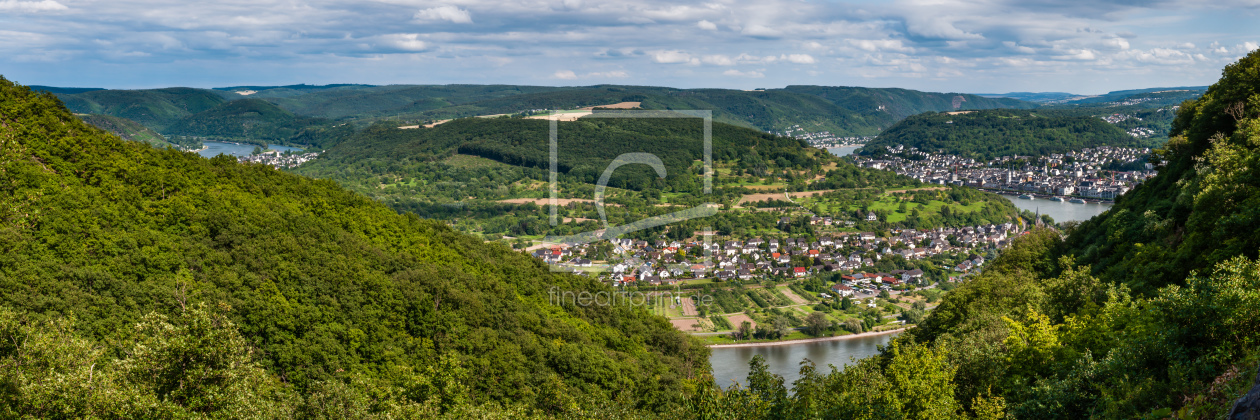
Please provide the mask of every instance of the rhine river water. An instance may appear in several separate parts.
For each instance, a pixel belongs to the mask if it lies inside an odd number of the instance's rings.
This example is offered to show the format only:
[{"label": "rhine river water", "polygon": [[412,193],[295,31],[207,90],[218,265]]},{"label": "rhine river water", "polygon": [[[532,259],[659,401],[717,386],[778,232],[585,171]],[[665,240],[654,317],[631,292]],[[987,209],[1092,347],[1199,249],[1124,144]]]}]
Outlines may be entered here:
[{"label": "rhine river water", "polygon": [[1037,198],[1032,200],[1020,199],[1016,196],[1002,194],[1002,196],[1012,202],[1017,208],[1048,215],[1056,222],[1075,221],[1085,221],[1110,209],[1111,204],[1092,203],[1086,204],[1077,204],[1066,202],[1056,202],[1043,198]]},{"label": "rhine river water", "polygon": [[[204,149],[198,151],[197,153],[204,157],[213,157],[221,154],[225,154],[238,157],[249,156],[257,145],[249,144],[242,144],[208,141],[203,141]],[[277,150],[281,152],[292,151],[299,152],[304,149],[291,147],[275,145],[269,145],[268,150]]]},{"label": "rhine river water", "polygon": [[734,381],[746,387],[749,368],[748,363],[756,354],[765,357],[769,371],[785,377],[785,384],[791,389],[791,383],[799,378],[800,363],[807,358],[815,363],[819,372],[824,374],[830,372],[829,364],[841,369],[852,362],[850,358],[859,359],[869,357],[878,353],[878,346],[886,345],[897,333],[884,334],[836,340],[787,345],[726,348],[713,348],[710,360],[714,375],[715,383],[725,388],[730,387]]},{"label": "rhine river water", "polygon": [[826,149],[831,153],[837,156],[846,156],[852,153],[857,149],[863,147],[859,145],[860,146],[846,146],[831,148]]}]

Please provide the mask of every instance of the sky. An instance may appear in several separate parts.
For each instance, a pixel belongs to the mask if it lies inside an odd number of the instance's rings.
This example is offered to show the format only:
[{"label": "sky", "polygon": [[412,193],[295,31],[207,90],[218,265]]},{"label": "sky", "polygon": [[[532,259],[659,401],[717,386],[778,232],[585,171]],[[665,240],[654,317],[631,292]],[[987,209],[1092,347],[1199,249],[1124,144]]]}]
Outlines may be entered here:
[{"label": "sky", "polygon": [[75,87],[133,88],[350,83],[379,84],[511,84],[565,86],[611,84],[749,89],[804,85],[891,87],[944,92],[999,93],[1018,91],[1094,94],[1123,89],[1210,85],[1225,66],[1260,46],[1260,0],[912,0],[872,1],[724,0],[691,3],[658,0],[418,1],[404,0],[358,1],[234,0],[187,2],[140,0],[0,0],[0,76],[24,84]]}]

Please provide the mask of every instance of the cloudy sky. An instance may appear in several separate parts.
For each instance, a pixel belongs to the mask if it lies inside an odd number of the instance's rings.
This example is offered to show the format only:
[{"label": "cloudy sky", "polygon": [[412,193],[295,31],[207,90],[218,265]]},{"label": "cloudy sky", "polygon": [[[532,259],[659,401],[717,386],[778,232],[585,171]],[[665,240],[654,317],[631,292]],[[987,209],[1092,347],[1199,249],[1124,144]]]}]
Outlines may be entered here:
[{"label": "cloudy sky", "polygon": [[0,75],[24,84],[121,88],[348,83],[389,84],[481,84],[586,85],[604,83],[690,87],[754,88],[804,84],[892,87],[957,92],[1062,91],[1089,94],[1131,88],[1206,85],[1216,81],[1223,66],[1260,46],[1260,0],[932,0],[860,1],[734,0],[689,3],[655,0],[418,1],[222,0],[187,2],[136,0],[0,0]]}]

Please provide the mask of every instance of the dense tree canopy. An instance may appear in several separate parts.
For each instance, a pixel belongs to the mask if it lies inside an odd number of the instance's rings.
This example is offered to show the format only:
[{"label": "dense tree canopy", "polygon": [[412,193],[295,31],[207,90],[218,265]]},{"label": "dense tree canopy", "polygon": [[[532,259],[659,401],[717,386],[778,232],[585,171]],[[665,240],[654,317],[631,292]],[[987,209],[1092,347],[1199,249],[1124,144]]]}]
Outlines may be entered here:
[{"label": "dense tree canopy", "polygon": [[950,154],[988,160],[996,157],[1016,155],[1029,156],[1041,156],[1103,145],[1137,147],[1147,145],[1143,141],[1127,134],[1122,130],[1096,117],[1079,115],[1075,116],[1064,115],[1059,111],[982,110],[962,113],[926,113],[909,117],[892,126],[866,145],[863,151],[869,153],[888,146],[903,145],[934,153],[940,151]]},{"label": "dense tree canopy", "polygon": [[[155,352],[152,361],[129,347],[152,340],[166,340],[158,330],[132,328],[139,323],[158,325],[200,303],[231,307],[224,315],[240,329],[241,345],[256,350],[248,360],[265,370],[269,380],[298,393],[315,394],[339,383],[354,386],[357,377],[372,381],[398,380],[396,373],[453,363],[468,372],[457,384],[467,390],[459,396],[474,404],[504,402],[547,413],[570,412],[583,400],[648,412],[678,408],[689,388],[707,369],[707,350],[641,307],[549,304],[549,290],[608,290],[593,280],[552,272],[531,257],[455,232],[442,224],[402,214],[325,181],[309,180],[259,165],[243,165],[228,157],[204,159],[196,155],[121,140],[75,118],[56,99],[4,81],[0,83],[0,277],[0,305],[31,322],[59,323],[72,316],[75,336],[97,343],[82,345],[103,352],[98,356],[77,355],[89,367],[94,356],[139,364],[116,373],[168,370]],[[149,379],[159,398],[174,398],[162,379]],[[12,404],[29,402],[20,388],[5,399]],[[170,399],[186,409],[202,403]],[[14,365],[3,364],[7,376]]]}]

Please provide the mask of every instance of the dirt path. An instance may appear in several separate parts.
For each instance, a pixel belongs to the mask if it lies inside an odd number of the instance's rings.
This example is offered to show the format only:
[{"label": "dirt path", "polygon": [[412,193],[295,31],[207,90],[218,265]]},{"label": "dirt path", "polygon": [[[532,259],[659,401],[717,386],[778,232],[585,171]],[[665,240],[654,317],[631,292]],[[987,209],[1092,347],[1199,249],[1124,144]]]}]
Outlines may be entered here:
[{"label": "dirt path", "polygon": [[618,109],[629,109],[638,108],[641,106],[641,102],[619,102],[621,103],[602,105],[582,108],[580,109],[587,110],[592,110],[595,108]]},{"label": "dirt path", "polygon": [[[776,192],[774,193],[768,193],[748,194],[743,196],[738,203],[764,201],[768,199],[786,200],[786,197],[784,192]],[[811,196],[815,194],[820,195],[837,190],[831,189],[833,190],[821,190],[786,193],[793,198],[798,198]]]},{"label": "dirt path", "polygon": [[791,289],[785,287],[777,289],[796,304],[805,304],[809,303],[808,301],[793,292]]},{"label": "dirt path", "polygon": [[682,313],[684,317],[694,317],[699,315],[693,300],[689,297],[685,296],[681,299],[682,303]]},{"label": "dirt path", "polygon": [[913,191],[936,190],[943,190],[950,189],[947,187],[922,187],[920,188],[913,188],[903,189],[887,190],[886,193],[902,192]]},{"label": "dirt path", "polygon": [[571,111],[554,114],[540,115],[525,117],[527,119],[539,119],[554,120],[568,122],[575,121],[584,116],[591,115],[592,111],[586,110],[584,111]]},{"label": "dirt path", "polygon": [[870,332],[830,337],[823,337],[808,339],[791,340],[772,342],[745,343],[729,344],[720,344],[708,345],[709,348],[729,348],[789,345],[816,342],[851,339],[856,338],[879,335],[897,333],[906,330],[906,328],[899,328],[901,329],[877,332]]}]

